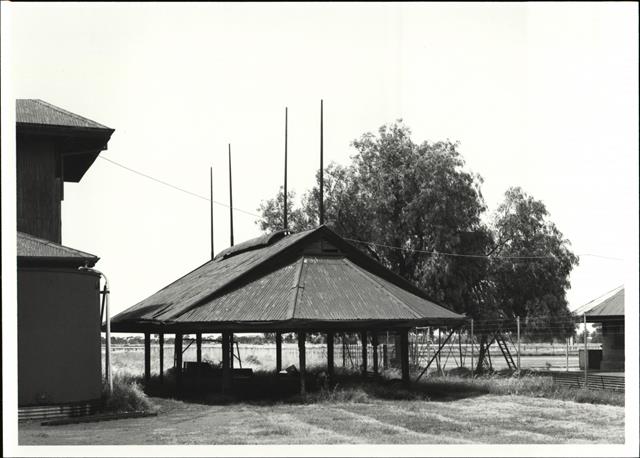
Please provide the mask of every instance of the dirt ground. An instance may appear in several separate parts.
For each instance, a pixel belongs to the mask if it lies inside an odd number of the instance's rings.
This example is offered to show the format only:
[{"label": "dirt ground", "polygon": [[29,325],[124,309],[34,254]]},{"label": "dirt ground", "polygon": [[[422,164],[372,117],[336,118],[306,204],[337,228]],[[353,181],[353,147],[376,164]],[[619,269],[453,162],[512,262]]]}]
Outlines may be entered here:
[{"label": "dirt ground", "polygon": [[366,443],[445,444],[487,443],[494,444],[573,443],[624,443],[624,407],[597,405],[522,396],[485,395],[444,402],[374,400],[364,403],[324,402],[313,404],[292,404],[258,405],[252,404],[208,405],[156,398],[151,398],[159,408],[159,416],[60,426],[41,426],[38,421],[19,424],[19,445],[70,445],[267,444],[351,444]]}]

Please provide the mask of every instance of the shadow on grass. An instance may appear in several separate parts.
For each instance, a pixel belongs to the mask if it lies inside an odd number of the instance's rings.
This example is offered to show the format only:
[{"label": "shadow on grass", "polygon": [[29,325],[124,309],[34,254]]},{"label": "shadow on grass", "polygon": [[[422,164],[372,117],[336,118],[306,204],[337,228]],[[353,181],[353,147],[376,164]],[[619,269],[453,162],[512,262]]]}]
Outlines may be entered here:
[{"label": "shadow on grass", "polygon": [[[365,377],[358,373],[336,368],[335,378],[330,382],[323,370],[309,370],[305,379],[306,394],[301,396],[299,375],[280,375],[272,372],[256,371],[251,377],[244,379],[234,379],[230,390],[223,394],[220,379],[193,379],[183,376],[179,387],[173,369],[166,372],[162,385],[158,376],[153,376],[145,386],[145,393],[150,396],[175,399],[183,401],[208,405],[222,405],[236,403],[246,403],[258,405],[291,404],[305,404],[327,402],[371,402],[376,400],[439,401],[451,401],[490,393],[486,386],[470,383],[459,383],[452,385],[448,376],[440,377],[430,377],[406,387],[399,378],[397,371],[387,371],[377,376],[369,375]],[[464,375],[457,374],[456,380],[463,379]]]}]

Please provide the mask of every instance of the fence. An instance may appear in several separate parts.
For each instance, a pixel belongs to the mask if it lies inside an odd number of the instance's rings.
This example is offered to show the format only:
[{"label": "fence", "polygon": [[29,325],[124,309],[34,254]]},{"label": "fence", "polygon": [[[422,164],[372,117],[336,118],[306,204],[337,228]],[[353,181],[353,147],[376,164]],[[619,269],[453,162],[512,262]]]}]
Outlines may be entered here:
[{"label": "fence", "polygon": [[[585,348],[584,342],[559,342],[556,336],[561,335],[559,324],[536,330],[522,322],[518,341],[518,319],[507,320],[476,322],[472,332],[470,324],[457,329],[419,328],[410,331],[409,360],[414,372],[422,372],[429,364],[426,374],[436,372],[443,373],[452,369],[477,370],[482,341],[484,355],[482,368],[491,370],[520,369],[567,371],[579,371],[578,353]],[[337,334],[334,346],[334,360],[337,367],[358,370],[362,369],[362,347],[358,334]],[[250,367],[256,370],[273,370],[275,366],[275,345],[239,344],[242,367]],[[116,373],[119,369],[136,374],[142,366],[143,345],[113,345],[113,358]],[[393,333],[379,333],[377,350],[379,369],[384,370],[399,367],[396,337]],[[309,367],[326,366],[327,357],[326,344],[307,344],[307,363]],[[219,342],[203,342],[203,360],[217,364],[221,358],[221,348]],[[297,343],[282,343],[282,367],[298,364]],[[154,373],[159,366],[157,345],[151,344],[151,368]],[[173,345],[165,344],[165,369],[173,365]],[[369,341],[367,348],[367,366],[370,371],[373,367],[373,348]],[[184,361],[195,360],[195,344],[184,352]],[[588,343],[588,350],[601,349],[601,343]]]}]

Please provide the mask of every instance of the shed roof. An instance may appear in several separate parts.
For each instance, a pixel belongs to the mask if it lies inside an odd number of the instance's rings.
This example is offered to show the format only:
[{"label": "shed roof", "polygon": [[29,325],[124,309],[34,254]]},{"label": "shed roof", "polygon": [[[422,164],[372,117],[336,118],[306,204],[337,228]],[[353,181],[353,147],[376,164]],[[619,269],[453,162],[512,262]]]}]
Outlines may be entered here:
[{"label": "shed roof", "polygon": [[595,299],[573,311],[573,314],[578,317],[587,316],[587,321],[593,322],[597,322],[604,319],[616,319],[624,318],[624,285],[617,288],[596,299]]},{"label": "shed roof", "polygon": [[71,127],[80,128],[100,129],[113,130],[108,127],[77,114],[68,111],[39,99],[16,99],[16,122],[19,124],[27,124],[45,126]]},{"label": "shed roof", "polygon": [[70,266],[93,266],[99,259],[97,256],[44,239],[28,234],[21,232],[17,232],[17,255],[19,264],[40,265],[54,264],[58,265],[62,264]]},{"label": "shed roof", "polygon": [[351,245],[326,226],[294,234],[280,235],[245,244],[243,249],[225,257],[220,255],[113,318],[112,329],[117,332],[141,332],[155,329],[212,332],[228,329],[237,331],[334,327],[350,328],[375,325],[412,326],[420,324],[434,324],[462,320],[466,318],[429,300],[423,291],[386,268]]}]

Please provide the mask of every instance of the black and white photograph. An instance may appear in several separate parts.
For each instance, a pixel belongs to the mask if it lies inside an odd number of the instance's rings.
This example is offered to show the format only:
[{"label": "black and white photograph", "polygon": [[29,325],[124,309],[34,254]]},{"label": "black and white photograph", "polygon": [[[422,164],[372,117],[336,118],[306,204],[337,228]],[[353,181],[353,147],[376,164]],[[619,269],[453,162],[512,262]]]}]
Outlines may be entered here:
[{"label": "black and white photograph", "polygon": [[638,2],[484,2],[236,3],[1,2],[2,313],[3,456],[637,456],[639,448],[638,371],[639,181]]}]

